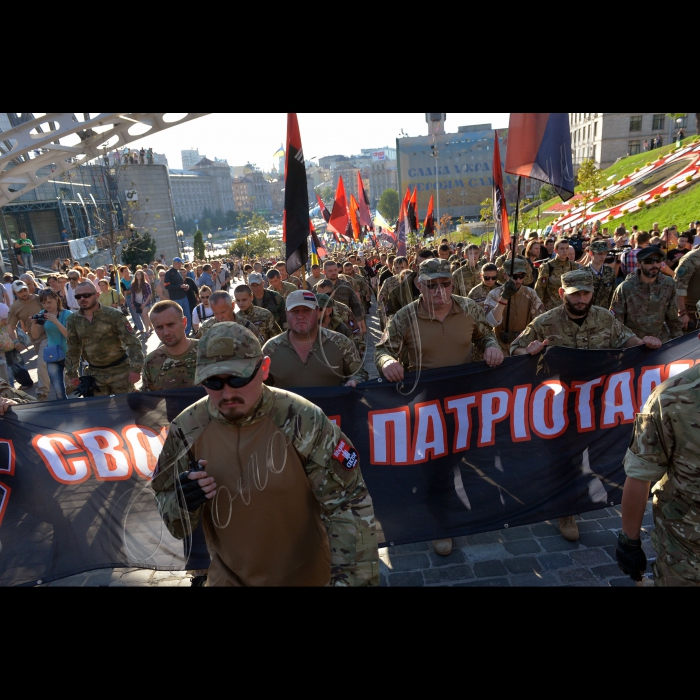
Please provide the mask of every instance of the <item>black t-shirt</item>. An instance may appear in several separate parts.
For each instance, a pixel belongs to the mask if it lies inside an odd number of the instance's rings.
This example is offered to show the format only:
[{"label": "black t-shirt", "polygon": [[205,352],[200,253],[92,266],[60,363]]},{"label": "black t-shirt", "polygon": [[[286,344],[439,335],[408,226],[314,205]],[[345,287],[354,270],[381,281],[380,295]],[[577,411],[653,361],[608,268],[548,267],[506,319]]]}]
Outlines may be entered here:
[{"label": "black t-shirt", "polygon": [[187,297],[187,292],[180,287],[185,283],[180,272],[174,268],[170,268],[166,273],[164,279],[164,283],[170,299],[176,301],[183,299]]},{"label": "black t-shirt", "polygon": [[187,298],[189,303],[190,308],[192,311],[199,302],[198,295],[198,288],[194,280],[186,276],[184,283],[188,285],[188,289],[186,293]]},{"label": "black t-shirt", "polygon": [[667,254],[667,258],[672,269],[675,269],[680,259],[692,249],[681,249],[677,248],[672,250]]}]

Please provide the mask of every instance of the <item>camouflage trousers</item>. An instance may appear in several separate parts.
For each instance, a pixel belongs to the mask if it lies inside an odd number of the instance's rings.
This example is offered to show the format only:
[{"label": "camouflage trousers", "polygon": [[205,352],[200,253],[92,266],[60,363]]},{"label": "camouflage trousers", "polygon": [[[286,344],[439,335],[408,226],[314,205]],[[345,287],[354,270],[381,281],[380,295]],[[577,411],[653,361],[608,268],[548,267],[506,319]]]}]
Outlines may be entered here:
[{"label": "camouflage trousers", "polygon": [[660,518],[661,512],[661,503],[656,502],[654,506],[654,513],[655,527],[651,537],[654,548],[657,553],[657,558],[652,566],[655,577],[655,587],[700,587],[700,541],[696,540],[689,547],[688,543],[680,541],[669,532],[665,524],[665,518],[670,516],[675,521],[683,517],[688,506],[677,503],[667,503],[663,505],[664,516]]},{"label": "camouflage trousers", "polygon": [[135,385],[129,382],[130,366],[128,361],[113,368],[100,369],[93,367],[88,367],[85,373],[95,378],[97,385],[95,389],[95,396],[100,396],[132,393],[135,392]]}]

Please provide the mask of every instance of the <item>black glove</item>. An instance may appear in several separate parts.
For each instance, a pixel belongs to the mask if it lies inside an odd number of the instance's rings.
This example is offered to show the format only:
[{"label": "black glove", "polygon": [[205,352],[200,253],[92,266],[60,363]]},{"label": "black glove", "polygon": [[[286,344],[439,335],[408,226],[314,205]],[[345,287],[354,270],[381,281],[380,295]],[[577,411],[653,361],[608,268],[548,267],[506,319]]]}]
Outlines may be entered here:
[{"label": "black glove", "polygon": [[80,382],[74,393],[74,395],[81,398],[94,397],[94,391],[97,385],[97,383],[94,377],[90,375],[87,375],[80,377]]},{"label": "black glove", "polygon": [[618,565],[622,572],[630,576],[633,581],[640,581],[644,580],[642,574],[646,571],[647,565],[647,559],[641,545],[641,540],[631,540],[621,533],[619,539],[616,554]]},{"label": "black glove", "polygon": [[509,280],[502,288],[501,297],[504,301],[508,301],[518,292],[518,288],[513,280]]},{"label": "black glove", "polygon": [[199,480],[189,480],[190,471],[179,474],[179,481],[180,485],[177,490],[178,499],[181,506],[186,508],[188,512],[193,513],[200,509],[209,500],[199,484]]}]

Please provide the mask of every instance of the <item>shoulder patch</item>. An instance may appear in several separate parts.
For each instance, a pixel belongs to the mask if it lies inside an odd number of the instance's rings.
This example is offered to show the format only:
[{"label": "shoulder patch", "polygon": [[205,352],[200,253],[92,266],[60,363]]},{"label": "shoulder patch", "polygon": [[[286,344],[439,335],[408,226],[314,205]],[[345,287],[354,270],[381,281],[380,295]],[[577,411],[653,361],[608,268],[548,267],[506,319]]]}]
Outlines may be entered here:
[{"label": "shoulder patch", "polygon": [[128,320],[126,320],[125,323],[125,328],[129,334],[134,334],[134,332],[133,328]]},{"label": "shoulder patch", "polygon": [[333,451],[333,459],[337,460],[345,470],[352,471],[357,467],[359,462],[359,456],[356,450],[343,440],[340,441]]}]

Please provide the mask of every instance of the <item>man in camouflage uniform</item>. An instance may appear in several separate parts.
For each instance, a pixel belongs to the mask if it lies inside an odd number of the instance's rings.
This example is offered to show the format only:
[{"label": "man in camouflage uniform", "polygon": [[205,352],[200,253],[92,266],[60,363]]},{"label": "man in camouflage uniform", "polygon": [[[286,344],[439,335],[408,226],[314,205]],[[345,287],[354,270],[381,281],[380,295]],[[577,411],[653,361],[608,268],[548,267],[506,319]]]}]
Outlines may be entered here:
[{"label": "man in camouflage uniform", "polygon": [[368,374],[354,344],[345,336],[319,326],[319,308],[316,296],[313,292],[298,290],[287,298],[288,331],[266,343],[263,348],[264,354],[270,357],[269,384],[284,389],[307,387],[336,386],[347,386],[354,387],[368,379]]},{"label": "man in camouflage uniform", "polygon": [[[562,304],[534,319],[511,345],[511,355],[537,355],[547,346],[556,346],[590,350],[627,348],[642,345],[655,349],[661,348],[661,340],[651,336],[640,339],[607,310],[592,305],[594,286],[592,274],[586,270],[576,270],[564,274],[561,279],[560,295]],[[559,519],[559,529],[564,538],[570,541],[578,541],[579,533],[574,516]]]},{"label": "man in camouflage uniform", "polygon": [[[509,249],[508,252],[498,257],[495,262],[498,272],[498,282],[502,284],[506,283],[510,277],[512,262],[512,249]],[[528,286],[532,284],[533,280],[531,268],[527,265],[527,261],[524,256],[516,254],[516,262],[521,261],[526,263],[526,275],[524,284]]]},{"label": "man in camouflage uniform", "polygon": [[[375,349],[375,363],[381,375],[389,382],[402,382],[405,377],[402,355],[407,354],[409,371],[418,371],[472,363],[475,349],[479,351],[490,367],[499,366],[504,358],[492,329],[487,323],[483,312],[473,300],[453,294],[453,281],[448,260],[428,259],[421,264],[418,274],[421,295],[418,300],[400,309],[390,320],[380,342]],[[452,539],[433,541],[434,552],[447,557],[452,551]],[[445,493],[446,483],[440,483],[441,477],[436,476],[430,487],[436,493]],[[438,507],[435,516],[437,521],[441,518]]]},{"label": "man in camouflage uniform", "polygon": [[352,332],[346,324],[342,322],[340,318],[335,313],[335,303],[333,299],[325,294],[316,294],[319,307],[319,325],[324,328],[341,334],[352,341],[353,337]]},{"label": "man in camouflage uniform", "polygon": [[333,301],[334,310],[332,314],[336,317],[350,329],[353,341],[357,347],[360,357],[363,358],[366,350],[366,345],[365,336],[362,332],[358,323],[349,307],[335,298],[335,289],[329,280],[322,280],[316,287],[318,293],[324,294],[330,297]]},{"label": "man in camouflage uniform", "polygon": [[543,262],[540,268],[535,290],[548,312],[564,303],[559,295],[562,275],[580,268],[578,264],[568,259],[569,243],[567,239],[559,239],[555,245],[556,256],[554,260]]},{"label": "man in camouflage uniform", "polygon": [[248,285],[253,293],[253,305],[257,307],[266,309],[272,313],[278,325],[282,328],[286,327],[286,319],[284,298],[277,292],[271,289],[265,289],[263,275],[256,273],[251,273],[248,278]]},{"label": "man in camouflage uniform", "polygon": [[253,306],[253,297],[252,290],[247,285],[239,285],[234,291],[236,302],[239,309],[239,315],[247,320],[254,325],[263,343],[282,333],[282,330],[276,322],[272,313],[266,309]]},{"label": "man in camouflage uniform", "polygon": [[[379,568],[373,506],[359,467],[359,456],[348,438],[315,406],[299,396],[262,385],[271,366],[255,337],[237,324],[221,323],[200,342],[195,382],[203,384],[208,396],[181,413],[171,425],[152,483],[158,507],[165,524],[173,536],[183,540],[202,520],[212,561],[207,586],[378,586]],[[202,471],[192,470],[193,463]]]},{"label": "man in camouflage uniform", "polygon": [[482,282],[472,289],[467,296],[476,302],[483,311],[484,309],[484,303],[491,292],[497,289],[501,286],[497,281],[498,274],[498,270],[496,265],[492,263],[487,263],[482,267],[480,275]]},{"label": "man in camouflage uniform", "polygon": [[487,320],[494,328],[500,346],[506,356],[510,354],[510,345],[527,326],[536,318],[545,312],[544,306],[534,290],[529,287],[525,286],[529,266],[524,259],[516,258],[512,280],[509,278],[505,285],[490,292],[484,303],[483,308]]},{"label": "man in camouflage uniform", "polygon": [[480,273],[485,261],[479,259],[479,247],[473,244],[467,248],[467,264],[455,271],[453,275],[454,285],[454,292],[457,296],[468,297],[470,291],[481,283]]},{"label": "man in camouflage uniform", "polygon": [[387,306],[387,317],[395,314],[402,308],[410,304],[418,299],[420,295],[420,287],[418,277],[418,269],[425,260],[434,259],[431,250],[423,249],[416,254],[415,270],[408,275],[403,275],[401,280],[393,291],[389,295],[389,300]]},{"label": "man in camouflage uniform", "polygon": [[354,266],[350,261],[343,264],[343,274],[338,277],[353,285],[361,301],[364,303],[366,311],[369,312],[369,307],[371,304],[371,292],[369,284],[365,278],[361,274],[357,273]]},{"label": "man in camouflage uniform", "polygon": [[135,390],[134,384],[140,379],[144,358],[141,342],[135,335],[132,327],[120,310],[101,305],[97,300],[97,292],[92,282],[83,282],[76,287],[75,296],[80,308],[79,312],[70,315],[66,324],[67,332],[67,349],[65,361],[65,377],[76,388],[79,384],[79,369],[81,355],[89,366],[85,373],[93,376],[96,382],[95,394],[107,395],[129,393]]},{"label": "man in camouflage uniform", "polygon": [[282,296],[282,298],[286,300],[287,296],[292,292],[297,291],[297,286],[288,281],[283,281],[281,277],[280,272],[276,269],[272,269],[267,272],[267,277],[269,284],[268,290],[269,289],[276,292]]},{"label": "man in camouflage uniform", "polygon": [[11,406],[37,402],[36,399],[23,391],[14,388],[6,381],[0,378],[0,416],[4,415]]},{"label": "man in camouflage uniform", "polygon": [[640,250],[637,256],[638,270],[627,277],[625,281],[615,289],[610,309],[617,319],[624,324],[639,337],[654,336],[664,342],[682,335],[682,324],[678,316],[678,305],[675,284],[671,278],[659,274],[665,257],[658,246],[649,246]]},{"label": "man in camouflage uniform", "polygon": [[698,458],[698,436],[700,432],[700,365],[696,365],[657,387],[636,419],[633,437],[624,462],[627,477],[622,500],[622,524],[617,551],[620,568],[634,580],[641,582],[647,563],[641,544],[640,532],[650,488],[653,483],[653,507],[655,527],[650,538],[658,556],[652,566],[655,576],[655,585],[661,587],[700,586],[700,462]]},{"label": "man in camouflage uniform", "polygon": [[195,387],[194,379],[196,366],[198,340],[187,338],[186,331],[186,320],[180,306],[176,303],[169,300],[164,300],[154,305],[149,314],[152,325],[162,345],[147,355],[142,372],[142,392],[159,391]]},{"label": "man in camouflage uniform", "polygon": [[215,315],[201,325],[195,337],[200,340],[208,331],[218,323],[223,322],[233,322],[238,323],[249,330],[261,340],[257,327],[250,321],[234,311],[235,302],[227,292],[220,291],[213,294],[210,298],[210,306]]},{"label": "man in camouflage uniform", "polygon": [[696,310],[696,305],[700,299],[700,249],[693,250],[682,257],[675,271],[676,289],[678,300],[680,318],[684,328],[690,330],[700,327],[700,318]]},{"label": "man in camouflage uniform", "polygon": [[584,268],[592,273],[594,281],[594,288],[593,305],[603,308],[609,309],[615,287],[616,274],[613,268],[605,264],[605,260],[608,254],[608,244],[607,240],[596,240],[590,244],[589,249],[593,259],[591,263]]},{"label": "man in camouflage uniform", "polygon": [[[365,312],[363,307],[353,285],[345,280],[339,279],[337,263],[331,260],[326,260],[324,264],[324,273],[333,286],[333,290],[332,294],[333,298],[347,305],[355,316],[362,333],[366,334],[365,317]],[[321,293],[317,284],[312,291],[315,293]]]},{"label": "man in camouflage uniform", "polygon": [[394,260],[394,274],[384,282],[377,296],[377,309],[382,331],[385,328],[388,317],[388,306],[390,294],[400,284],[401,278],[401,273],[409,267],[408,258],[401,256]]}]

